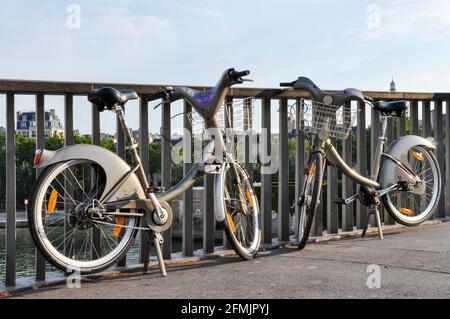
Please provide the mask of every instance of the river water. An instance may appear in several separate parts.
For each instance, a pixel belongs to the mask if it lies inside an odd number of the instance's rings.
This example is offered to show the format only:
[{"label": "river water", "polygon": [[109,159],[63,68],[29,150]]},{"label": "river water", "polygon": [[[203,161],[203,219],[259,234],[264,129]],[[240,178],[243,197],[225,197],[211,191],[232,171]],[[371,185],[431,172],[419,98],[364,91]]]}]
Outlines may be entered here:
[{"label": "river water", "polygon": [[[16,265],[17,269],[17,278],[35,276],[35,247],[28,228],[17,228],[16,233],[16,255],[17,261]],[[5,229],[0,227],[0,282],[4,282],[5,270]],[[128,252],[127,257],[127,264],[137,263],[139,252],[140,232],[139,232],[134,243]],[[174,253],[180,252],[182,248],[181,240],[177,239],[174,239],[172,244]],[[194,249],[201,249],[202,245],[202,241],[196,240],[194,243]],[[59,271],[57,269],[47,264],[47,272]],[[151,253],[154,257],[154,252]]]}]

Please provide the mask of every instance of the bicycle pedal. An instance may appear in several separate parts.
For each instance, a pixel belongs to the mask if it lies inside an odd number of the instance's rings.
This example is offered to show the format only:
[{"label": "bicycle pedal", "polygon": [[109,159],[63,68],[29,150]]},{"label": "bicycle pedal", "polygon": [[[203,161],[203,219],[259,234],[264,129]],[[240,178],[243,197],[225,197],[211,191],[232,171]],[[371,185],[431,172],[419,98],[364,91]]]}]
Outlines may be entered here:
[{"label": "bicycle pedal", "polygon": [[345,201],[346,200],[342,198],[338,198],[334,200],[334,203],[338,205],[347,205]]}]

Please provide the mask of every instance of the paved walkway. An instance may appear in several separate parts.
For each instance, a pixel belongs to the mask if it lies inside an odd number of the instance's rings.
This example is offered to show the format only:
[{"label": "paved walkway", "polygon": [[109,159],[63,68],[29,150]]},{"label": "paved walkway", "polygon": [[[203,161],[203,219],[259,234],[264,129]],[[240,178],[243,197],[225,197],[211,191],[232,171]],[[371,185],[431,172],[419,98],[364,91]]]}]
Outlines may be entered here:
[{"label": "paved walkway", "polygon": [[[82,283],[80,289],[69,289],[64,286],[59,286],[43,289],[14,297],[23,298],[221,298],[379,298],[450,298],[450,223],[444,223],[411,228],[404,228],[387,231],[384,242],[375,237],[311,244],[302,252],[292,248],[285,248],[261,253],[258,259],[248,262],[242,262],[235,256],[203,261],[193,265],[181,266],[168,269],[168,278],[161,278],[157,272],[153,271],[147,275],[136,274],[90,283]],[[380,288],[369,289],[367,285],[367,267],[373,264],[378,265],[380,270]]]}]

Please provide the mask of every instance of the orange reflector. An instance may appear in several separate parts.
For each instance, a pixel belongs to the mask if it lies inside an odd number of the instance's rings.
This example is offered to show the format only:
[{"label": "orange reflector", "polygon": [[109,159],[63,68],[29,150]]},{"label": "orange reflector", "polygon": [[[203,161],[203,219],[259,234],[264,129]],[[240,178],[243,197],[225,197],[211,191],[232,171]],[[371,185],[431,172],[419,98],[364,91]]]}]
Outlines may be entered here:
[{"label": "orange reflector", "polygon": [[411,209],[403,208],[398,209],[401,210],[399,211],[406,215],[411,216],[413,215],[413,211]]},{"label": "orange reflector", "polygon": [[416,152],[417,151],[413,151],[412,154],[416,159],[420,161],[424,161],[425,159],[425,158],[422,153]]},{"label": "orange reflector", "polygon": [[57,202],[57,192],[53,187],[48,201],[48,203],[47,210],[49,215],[53,214],[55,210]]},{"label": "orange reflector", "polygon": [[305,168],[304,167],[304,171],[305,175],[315,174],[316,170],[316,166],[315,164],[316,163],[312,164],[311,169]]},{"label": "orange reflector", "polygon": [[227,212],[227,219],[231,229],[234,233],[235,230],[235,225],[233,220],[231,214]]},{"label": "orange reflector", "polygon": [[115,238],[119,237],[121,230],[124,227],[119,227],[122,226],[125,224],[125,217],[119,217],[116,224],[119,225],[114,228],[114,234],[113,232]]},{"label": "orange reflector", "polygon": [[248,201],[251,207],[253,207],[253,202],[252,197],[250,191],[250,190],[247,186],[246,191],[246,193]]}]

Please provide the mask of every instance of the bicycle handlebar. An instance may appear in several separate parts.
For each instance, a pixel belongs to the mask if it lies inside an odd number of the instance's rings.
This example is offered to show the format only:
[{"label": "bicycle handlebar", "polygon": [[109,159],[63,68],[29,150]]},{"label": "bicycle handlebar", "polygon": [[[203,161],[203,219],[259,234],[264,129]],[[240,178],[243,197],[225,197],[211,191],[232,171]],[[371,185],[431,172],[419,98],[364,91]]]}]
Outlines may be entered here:
[{"label": "bicycle handlebar", "polygon": [[152,101],[160,99],[163,99],[167,97],[167,92],[165,91],[163,92],[159,92],[152,95],[149,95],[148,97],[148,101]]},{"label": "bicycle handlebar", "polygon": [[234,81],[238,81],[238,82],[242,80],[241,78],[250,74],[250,72],[249,70],[241,71],[236,71],[233,69],[231,69],[229,75],[231,80]]}]

